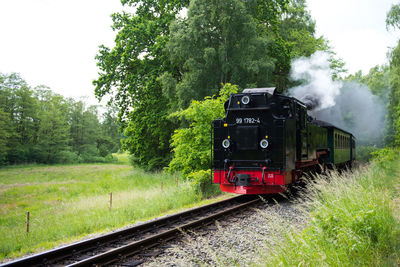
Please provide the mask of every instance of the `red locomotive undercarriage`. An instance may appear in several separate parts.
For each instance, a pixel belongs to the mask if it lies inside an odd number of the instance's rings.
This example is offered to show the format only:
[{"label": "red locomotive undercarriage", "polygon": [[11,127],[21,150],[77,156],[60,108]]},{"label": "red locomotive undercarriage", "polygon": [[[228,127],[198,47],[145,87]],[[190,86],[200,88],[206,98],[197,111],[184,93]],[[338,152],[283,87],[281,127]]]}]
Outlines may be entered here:
[{"label": "red locomotive undercarriage", "polygon": [[[287,184],[286,180],[292,174],[279,171],[253,170],[239,171],[241,170],[236,171],[231,169],[232,171],[214,170],[214,183],[219,183],[222,191],[233,193],[242,194],[257,194],[280,193],[285,192],[287,188]],[[238,174],[249,174],[251,178],[251,185],[243,186],[235,185],[234,182]],[[228,177],[229,179],[231,182],[228,181]]]},{"label": "red locomotive undercarriage", "polygon": [[[256,170],[236,170],[233,166],[229,167],[229,170],[213,170],[213,182],[219,184],[222,191],[231,193],[242,194],[270,194],[286,192],[289,186],[295,183],[302,174],[304,172],[317,169],[319,165],[319,158],[329,152],[327,151],[318,151],[316,160],[298,161],[296,163],[296,169],[290,170],[280,170],[272,171],[265,167],[260,168]],[[250,175],[251,179],[248,185],[237,185],[238,176],[239,177],[244,174]]]}]

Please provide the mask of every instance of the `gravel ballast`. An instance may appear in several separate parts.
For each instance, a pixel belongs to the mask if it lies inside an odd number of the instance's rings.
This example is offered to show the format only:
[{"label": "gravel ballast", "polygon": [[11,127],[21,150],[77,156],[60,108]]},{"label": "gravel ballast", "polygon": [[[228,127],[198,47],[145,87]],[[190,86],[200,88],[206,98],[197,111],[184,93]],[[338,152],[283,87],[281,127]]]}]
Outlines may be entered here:
[{"label": "gravel ballast", "polygon": [[173,242],[170,248],[165,249],[161,254],[154,257],[143,259],[143,266],[197,266],[202,265],[223,266],[230,265],[247,266],[256,263],[260,263],[264,260],[262,255],[268,255],[268,251],[286,230],[291,227],[302,229],[306,221],[303,211],[301,213],[300,204],[291,202],[287,200],[282,200],[277,203],[264,203],[252,209],[245,211],[233,216],[219,220],[215,224],[195,232],[185,233],[185,237]]}]

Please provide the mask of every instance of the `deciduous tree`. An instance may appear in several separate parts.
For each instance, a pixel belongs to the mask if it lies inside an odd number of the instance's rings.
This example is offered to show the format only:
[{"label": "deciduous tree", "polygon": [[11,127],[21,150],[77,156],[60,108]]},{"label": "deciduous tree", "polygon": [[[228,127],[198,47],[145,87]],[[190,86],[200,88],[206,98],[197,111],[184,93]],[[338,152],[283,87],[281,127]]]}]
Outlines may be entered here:
[{"label": "deciduous tree", "polygon": [[[390,63],[389,61],[390,71],[390,83],[389,102],[388,106],[387,127],[387,132],[385,140],[386,144],[393,144],[400,145],[400,41],[399,39],[397,46],[390,51],[389,55]],[[388,13],[386,22],[388,27],[400,28],[400,4],[397,4],[392,6],[392,7]]]},{"label": "deciduous tree", "polygon": [[[273,39],[264,34],[259,34],[256,29],[257,21],[251,15],[243,1],[239,0],[197,0],[191,2],[186,19],[176,20],[171,26],[171,35],[167,47],[171,61],[178,70],[176,81],[175,94],[169,95],[173,101],[176,95],[180,107],[187,107],[192,99],[198,100],[217,93],[223,84],[229,82],[243,87],[252,87],[271,86],[273,82],[274,61],[270,55],[270,47],[273,43]],[[167,90],[171,92],[170,85]]]},{"label": "deciduous tree", "polygon": [[188,1],[171,0],[167,1],[156,1],[148,0],[144,1],[134,0],[129,1],[125,0],[121,3],[135,8],[135,14],[121,13],[113,14],[113,29],[118,31],[114,48],[110,49],[102,46],[97,56],[98,66],[100,70],[98,79],[94,81],[96,88],[96,95],[100,98],[106,95],[111,95],[111,101],[120,107],[119,118],[127,137],[124,141],[124,148],[133,154],[136,163],[149,169],[165,165],[169,158],[169,140],[172,129],[166,119],[168,113],[167,109],[168,101],[162,93],[161,85],[157,79],[165,72],[174,72],[173,68],[164,52],[165,46],[169,38],[169,26],[181,9],[187,5]]},{"label": "deciduous tree", "polygon": [[239,91],[236,86],[229,84],[225,84],[221,90],[218,97],[206,97],[201,101],[192,101],[190,105],[187,109],[176,112],[170,115],[180,120],[185,120],[190,124],[186,127],[175,130],[172,139],[173,157],[167,170],[172,173],[179,172],[186,176],[197,171],[210,169],[211,163],[211,126],[213,120],[224,117],[224,104],[231,94]]}]

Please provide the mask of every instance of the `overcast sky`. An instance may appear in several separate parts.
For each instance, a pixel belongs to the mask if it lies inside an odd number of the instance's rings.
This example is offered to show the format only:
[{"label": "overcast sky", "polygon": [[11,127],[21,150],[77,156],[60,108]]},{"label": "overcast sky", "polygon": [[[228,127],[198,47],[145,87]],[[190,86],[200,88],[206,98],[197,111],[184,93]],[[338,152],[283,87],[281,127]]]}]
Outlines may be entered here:
[{"label": "overcast sky", "polygon": [[368,72],[371,67],[387,62],[386,54],[389,47],[395,46],[400,36],[398,31],[387,31],[385,22],[387,13],[393,4],[399,3],[399,1],[389,0],[307,0],[308,6],[312,16],[316,22],[317,34],[325,36],[329,40],[334,50],[345,62],[350,74],[362,69],[364,74]]},{"label": "overcast sky", "polygon": [[[97,76],[96,62],[94,58],[101,43],[111,47],[115,36],[110,27],[112,22],[109,15],[122,9],[121,5],[119,0],[0,0],[0,72],[4,73],[17,72],[32,86],[43,84],[48,86],[54,91],[68,97],[89,96],[90,102],[95,103],[93,94],[94,90],[92,82]],[[386,13],[396,1],[384,0],[307,0],[309,9],[316,22],[318,35],[323,35],[328,39],[336,52],[346,63],[346,67],[351,74],[360,69],[365,73],[372,67],[386,62],[386,55],[388,48],[394,46],[399,36],[398,32],[387,32],[385,26]]]}]

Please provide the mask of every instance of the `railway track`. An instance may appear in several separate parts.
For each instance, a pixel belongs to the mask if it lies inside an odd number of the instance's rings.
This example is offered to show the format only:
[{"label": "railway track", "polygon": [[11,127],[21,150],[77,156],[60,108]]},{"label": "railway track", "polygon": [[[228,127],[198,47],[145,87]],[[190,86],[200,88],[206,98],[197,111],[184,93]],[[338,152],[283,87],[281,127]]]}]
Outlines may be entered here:
[{"label": "railway track", "polygon": [[133,266],[137,264],[133,263],[126,263],[128,257],[135,255],[147,249],[166,244],[170,240],[174,239],[182,234],[182,231],[190,230],[205,226],[213,223],[218,219],[254,205],[262,200],[258,197],[246,196],[238,196],[164,217],[125,229],[51,250],[24,258],[2,264],[1,267],[20,266],[89,266],[116,265]]}]

